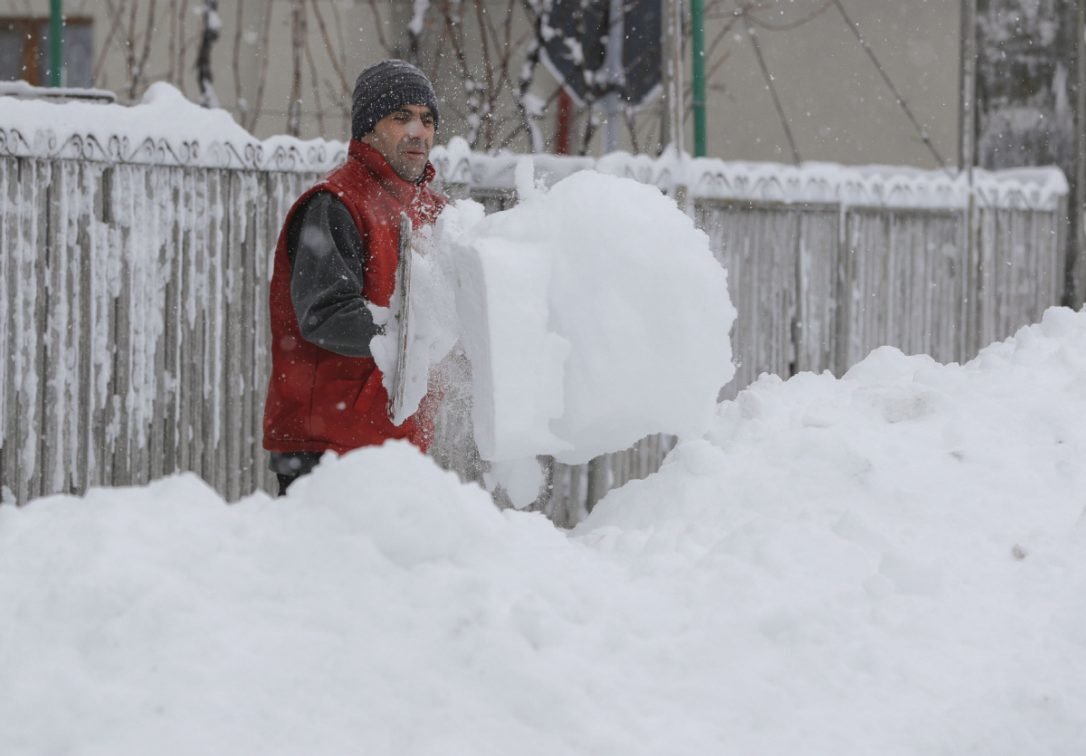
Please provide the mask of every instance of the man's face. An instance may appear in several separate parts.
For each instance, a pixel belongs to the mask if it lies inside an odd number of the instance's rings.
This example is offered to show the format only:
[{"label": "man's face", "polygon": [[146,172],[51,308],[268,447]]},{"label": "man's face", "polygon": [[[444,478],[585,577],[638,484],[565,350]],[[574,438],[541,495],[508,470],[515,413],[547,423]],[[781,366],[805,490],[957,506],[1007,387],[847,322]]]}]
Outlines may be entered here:
[{"label": "man's face", "polygon": [[433,114],[429,107],[421,105],[405,105],[378,121],[371,132],[361,139],[380,152],[399,176],[408,181],[417,181],[423,174],[432,145],[436,127]]}]

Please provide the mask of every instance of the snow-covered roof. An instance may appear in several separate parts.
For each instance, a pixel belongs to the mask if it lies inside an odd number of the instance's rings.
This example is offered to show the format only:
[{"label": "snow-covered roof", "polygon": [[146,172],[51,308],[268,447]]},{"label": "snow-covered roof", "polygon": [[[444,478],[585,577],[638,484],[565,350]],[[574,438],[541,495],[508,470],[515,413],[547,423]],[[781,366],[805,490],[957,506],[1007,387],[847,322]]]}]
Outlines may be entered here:
[{"label": "snow-covered roof", "polygon": [[[73,159],[218,168],[325,173],[343,160],[346,154],[345,142],[280,136],[259,140],[237,124],[226,110],[200,108],[167,83],[151,86],[141,103],[133,106],[79,102],[56,103],[38,100],[5,98],[0,119],[0,156]],[[897,166],[850,166],[811,162],[794,165],[726,161],[667,153],[659,157],[614,153],[601,158],[533,155],[537,175],[548,184],[577,171],[591,168],[658,186],[669,193],[684,185],[694,198],[735,202],[835,204],[908,208],[962,209],[970,197],[967,175]],[[977,203],[983,206],[1055,209],[1068,190],[1066,179],[1057,167],[996,171],[974,170]],[[513,190],[518,154],[487,155],[472,152],[464,140],[455,138],[434,150],[433,161],[445,183],[468,184],[478,189]]]},{"label": "snow-covered roof", "polygon": [[93,88],[67,87],[45,87],[35,86],[25,81],[0,81],[0,96],[6,96],[27,99],[44,99],[56,101],[83,100],[112,103],[116,101],[116,94],[109,90]]}]

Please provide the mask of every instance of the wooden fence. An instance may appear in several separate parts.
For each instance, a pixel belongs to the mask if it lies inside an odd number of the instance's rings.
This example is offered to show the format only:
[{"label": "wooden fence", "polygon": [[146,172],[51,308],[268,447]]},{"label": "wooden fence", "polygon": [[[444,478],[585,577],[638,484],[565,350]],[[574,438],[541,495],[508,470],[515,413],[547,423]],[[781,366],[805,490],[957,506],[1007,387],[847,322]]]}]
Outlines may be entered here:
[{"label": "wooden fence", "polygon": [[[268,366],[266,299],[274,243],[284,213],[301,190],[344,156],[341,144],[210,145],[88,136],[32,138],[0,125],[0,482],[4,500],[22,502],[53,492],[80,492],[91,486],[139,484],[181,469],[195,471],[230,500],[272,485],[261,443],[260,421]],[[740,313],[732,336],[739,374],[721,395],[731,396],[763,372],[843,371],[878,345],[891,344],[945,361],[969,359],[981,346],[1037,319],[1062,291],[1064,209],[1059,177],[985,175],[985,186],[962,193],[961,180],[927,176],[902,179],[913,188],[897,199],[883,191],[892,183],[845,172],[831,181],[817,170],[698,161],[679,172],[671,162],[631,158],[596,165],[692,197],[692,211],[729,273],[730,294]],[[552,495],[539,505],[561,524],[574,523],[606,489],[655,470],[671,444],[656,438],[580,467],[552,466]],[[434,155],[449,190],[498,204],[509,201],[514,160],[469,155],[454,145]],[[552,180],[593,162],[548,158],[536,166]]]}]

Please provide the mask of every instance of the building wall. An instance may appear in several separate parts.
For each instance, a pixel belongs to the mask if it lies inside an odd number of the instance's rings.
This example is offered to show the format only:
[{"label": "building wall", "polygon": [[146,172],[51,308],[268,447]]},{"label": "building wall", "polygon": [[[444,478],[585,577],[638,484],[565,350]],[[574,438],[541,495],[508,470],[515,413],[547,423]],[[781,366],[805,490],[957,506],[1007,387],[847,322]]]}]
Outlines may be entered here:
[{"label": "building wall", "polygon": [[[773,7],[755,14],[768,25],[795,28],[773,29],[752,25],[801,160],[854,164],[877,163],[938,167],[940,162],[929,149],[880,72],[833,3],[822,0],[779,0]],[[944,162],[957,164],[959,111],[959,0],[842,0],[848,15]],[[735,3],[706,0],[707,135],[708,155],[724,159],[793,162],[794,155],[746,27],[731,14]],[[654,147],[659,138],[660,106],[645,107],[638,130],[639,144]],[[688,108],[684,144],[689,152],[693,147],[692,116]],[[690,52],[686,50],[684,80],[689,105],[691,81]],[[589,152],[599,152],[605,139],[599,129]],[[583,134],[583,115],[573,129]],[[624,148],[632,143],[624,129]]]},{"label": "building wall", "polygon": [[[786,30],[754,27],[801,160],[938,166],[938,162],[833,3],[822,0],[782,0],[757,14],[767,24],[797,27]],[[842,0],[846,9],[944,161],[956,164],[958,122],[959,0]],[[360,68],[385,56],[388,48],[405,54],[413,3],[405,0],[317,0],[332,45],[328,48],[313,10],[306,11],[308,48],[302,60],[300,136],[342,139],[348,132],[349,88]],[[260,137],[286,132],[294,69],[292,49],[292,0],[221,0],[222,35],[211,53],[217,94],[221,104]],[[725,159],[793,162],[794,156],[745,27],[733,19],[731,0],[707,0],[707,45],[721,38],[707,60],[710,70],[723,61],[710,80],[708,96],[708,153]],[[194,66],[201,25],[198,0],[158,0],[145,76],[134,89],[123,38],[129,33],[131,16],[114,19],[105,0],[66,0],[65,13],[93,17],[95,59],[107,49],[94,85],[116,91],[123,102],[138,97],[149,81],[166,78],[195,100],[198,95]],[[444,29],[432,20],[423,33],[422,63],[431,70],[444,105],[440,140],[468,132],[463,73],[454,63]],[[661,106],[652,104],[639,112],[636,142],[624,132],[620,147],[650,152],[659,150]],[[481,0],[489,21],[500,35],[508,7],[515,8],[513,39],[523,43],[530,31],[519,0]],[[553,103],[542,123],[548,139],[555,132],[554,82],[540,65],[533,91]],[[490,146],[500,146],[517,122],[516,99],[510,89],[498,101],[502,125]],[[48,15],[49,0],[0,0],[0,15]],[[467,26],[473,78],[484,82],[487,72],[480,59],[477,25]],[[151,0],[128,0],[139,9],[134,28],[139,53]],[[603,150],[603,124],[587,147],[591,155]],[[575,151],[585,126],[583,113],[574,120]],[[510,71],[517,75],[526,48],[519,44]],[[523,151],[529,143],[522,133],[507,146]],[[265,80],[258,118],[253,115],[262,76]],[[686,146],[692,148],[691,124],[688,118]]]},{"label": "building wall", "polygon": [[[801,159],[847,163],[887,163],[937,167],[937,162],[833,3],[808,23],[790,31],[756,30]],[[948,163],[957,164],[959,67],[959,0],[845,0],[844,7],[938,151]],[[710,154],[727,159],[792,161],[792,154],[753,49],[741,25],[734,26],[726,48],[730,55],[709,92],[708,145]],[[783,5],[780,15],[763,14],[763,18],[781,23],[798,20],[823,4],[820,0],[797,0]],[[707,38],[711,40],[727,20],[719,18],[708,20]]]}]

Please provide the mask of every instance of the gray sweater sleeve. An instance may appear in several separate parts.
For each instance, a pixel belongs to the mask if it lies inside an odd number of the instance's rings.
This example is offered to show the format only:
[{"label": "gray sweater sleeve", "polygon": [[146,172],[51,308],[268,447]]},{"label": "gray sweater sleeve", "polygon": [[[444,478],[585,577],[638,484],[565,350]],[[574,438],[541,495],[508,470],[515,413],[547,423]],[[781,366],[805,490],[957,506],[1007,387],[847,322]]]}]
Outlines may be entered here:
[{"label": "gray sweater sleeve", "polygon": [[362,295],[366,254],[362,238],[345,205],[331,193],[321,192],[314,195],[296,212],[288,233],[288,253],[292,261],[291,295],[302,338],[330,351],[349,357],[371,357],[370,341],[379,331]]}]

